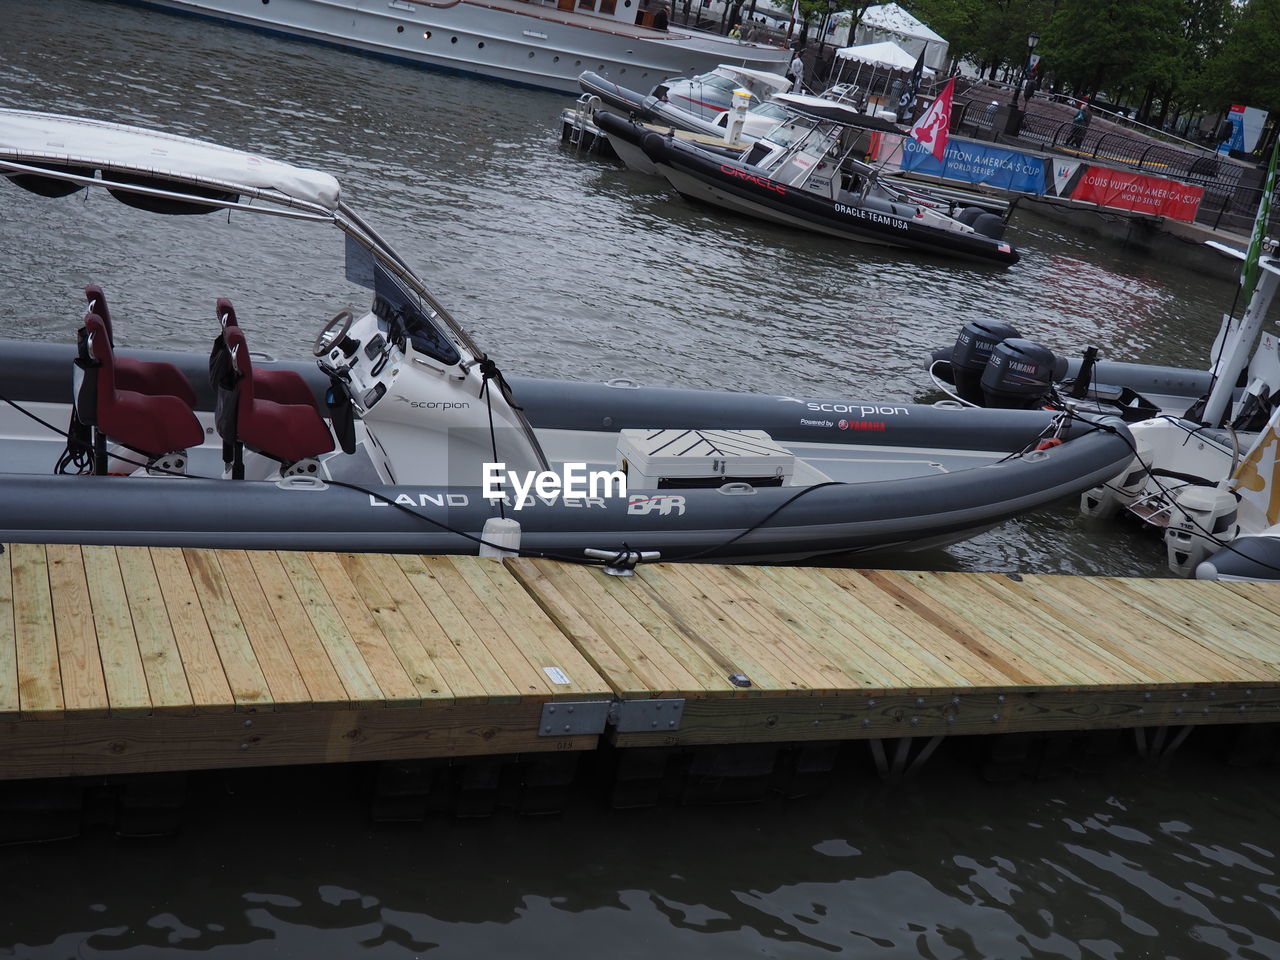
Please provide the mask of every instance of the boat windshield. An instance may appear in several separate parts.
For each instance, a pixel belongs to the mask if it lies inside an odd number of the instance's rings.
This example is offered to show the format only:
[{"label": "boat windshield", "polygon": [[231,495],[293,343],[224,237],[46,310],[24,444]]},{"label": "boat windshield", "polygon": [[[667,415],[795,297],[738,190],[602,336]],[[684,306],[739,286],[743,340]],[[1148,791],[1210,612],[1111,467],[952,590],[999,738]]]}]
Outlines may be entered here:
[{"label": "boat windshield", "polygon": [[433,309],[398,279],[366,248],[348,236],[346,242],[346,275],[349,280],[374,291],[372,311],[378,318],[380,328],[390,339],[406,338],[414,351],[448,365],[457,364],[461,358],[457,348],[442,331]]}]

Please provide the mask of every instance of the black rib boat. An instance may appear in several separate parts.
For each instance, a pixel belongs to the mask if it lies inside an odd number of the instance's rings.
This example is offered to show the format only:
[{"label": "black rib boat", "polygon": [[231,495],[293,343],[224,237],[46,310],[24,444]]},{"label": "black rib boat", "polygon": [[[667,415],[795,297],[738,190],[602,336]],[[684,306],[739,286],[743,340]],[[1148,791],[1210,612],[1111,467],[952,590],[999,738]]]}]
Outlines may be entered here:
[{"label": "black rib boat", "polygon": [[838,102],[801,94],[777,94],[772,102],[787,108],[787,119],[736,158],[657,131],[603,109],[595,113],[596,124],[611,137],[633,142],[654,164],[659,172],[681,195],[776,223],[867,243],[918,250],[1006,267],[1020,260],[1019,252],[1003,238],[1005,220],[981,207],[967,206],[890,182],[859,156],[865,152],[869,124],[886,124]]}]

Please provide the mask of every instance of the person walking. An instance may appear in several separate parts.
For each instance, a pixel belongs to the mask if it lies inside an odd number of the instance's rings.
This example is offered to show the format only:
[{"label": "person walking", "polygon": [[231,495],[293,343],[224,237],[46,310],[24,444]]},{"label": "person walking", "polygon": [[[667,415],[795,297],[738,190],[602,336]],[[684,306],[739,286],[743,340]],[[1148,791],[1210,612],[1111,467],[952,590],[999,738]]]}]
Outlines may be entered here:
[{"label": "person walking", "polygon": [[805,67],[798,49],[794,55],[789,67],[788,74],[793,80],[792,93],[800,93],[803,89],[803,82]]},{"label": "person walking", "polygon": [[1091,118],[1091,109],[1089,103],[1086,99],[1072,119],[1072,128],[1067,139],[1067,145],[1077,148],[1081,147]]}]

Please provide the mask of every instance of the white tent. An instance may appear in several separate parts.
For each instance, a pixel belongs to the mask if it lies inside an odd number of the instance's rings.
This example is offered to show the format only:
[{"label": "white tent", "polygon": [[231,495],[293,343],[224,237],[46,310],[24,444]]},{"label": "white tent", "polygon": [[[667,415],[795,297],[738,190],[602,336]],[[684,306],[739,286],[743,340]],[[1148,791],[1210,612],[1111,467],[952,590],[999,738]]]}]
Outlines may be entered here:
[{"label": "white tent", "polygon": [[[851,60],[893,70],[913,70],[918,57],[904,50],[892,42],[885,41],[876,43],[866,44],[841,48],[836,51],[836,56],[847,60]],[[932,69],[926,72],[933,73]]]},{"label": "white tent", "polygon": [[899,45],[915,60],[923,51],[926,65],[939,71],[946,68],[949,44],[945,39],[896,3],[889,3],[868,8],[863,15],[853,38],[863,45],[887,40]]}]

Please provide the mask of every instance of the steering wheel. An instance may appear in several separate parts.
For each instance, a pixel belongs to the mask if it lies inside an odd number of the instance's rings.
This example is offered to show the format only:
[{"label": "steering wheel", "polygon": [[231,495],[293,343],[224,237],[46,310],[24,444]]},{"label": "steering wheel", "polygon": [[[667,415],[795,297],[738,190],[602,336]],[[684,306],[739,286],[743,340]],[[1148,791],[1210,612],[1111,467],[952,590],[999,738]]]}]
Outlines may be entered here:
[{"label": "steering wheel", "polygon": [[313,355],[317,357],[325,357],[332,349],[338,343],[345,337],[354,321],[353,314],[346,309],[337,314],[325,324],[318,334],[313,345]]}]

